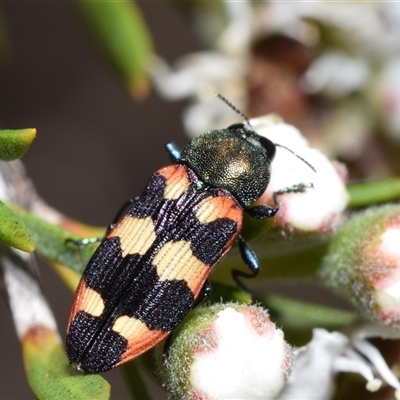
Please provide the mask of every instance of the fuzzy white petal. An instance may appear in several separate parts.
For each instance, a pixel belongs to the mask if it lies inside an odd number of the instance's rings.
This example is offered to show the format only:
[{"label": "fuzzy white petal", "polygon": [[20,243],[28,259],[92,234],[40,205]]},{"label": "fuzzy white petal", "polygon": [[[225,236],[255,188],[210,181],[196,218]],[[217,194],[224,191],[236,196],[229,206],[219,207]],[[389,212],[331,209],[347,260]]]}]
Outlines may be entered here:
[{"label": "fuzzy white petal", "polygon": [[220,399],[272,399],[280,392],[285,380],[285,375],[282,367],[285,360],[287,348],[283,338],[283,332],[277,329],[271,323],[271,329],[263,333],[257,332],[251,327],[246,317],[232,308],[228,308],[219,312],[215,325],[218,336],[218,345],[215,351],[196,355],[196,358],[192,366],[190,379],[193,387],[202,390],[210,396]]},{"label": "fuzzy white petal", "polygon": [[352,343],[355,349],[365,356],[388,384],[398,390],[400,389],[400,383],[398,379],[390,369],[378,349],[365,339],[369,338],[378,337],[385,339],[398,339],[400,336],[398,329],[393,329],[389,327],[374,323],[368,323],[359,327],[351,336]]},{"label": "fuzzy white petal", "polygon": [[[279,201],[281,206],[276,218],[277,224],[281,226],[288,225],[296,229],[306,231],[328,231],[334,228],[347,204],[349,198],[341,175],[335,165],[319,151],[308,147],[307,141],[302,137],[300,132],[292,126],[284,123],[271,123],[270,119],[260,118],[251,121],[257,133],[268,138],[273,142],[286,147],[295,153],[297,157],[285,148],[278,147],[271,168],[271,180],[267,189],[257,203],[262,204],[269,200],[274,192],[299,184],[312,184],[313,188],[307,190],[303,193],[291,193],[280,196]],[[315,171],[306,164],[311,164]],[[300,157],[308,163],[303,162]]]},{"label": "fuzzy white petal", "polygon": [[295,361],[293,371],[287,383],[282,392],[277,398],[281,400],[285,399],[289,400],[298,399],[326,399],[330,398],[334,390],[334,375],[333,370],[336,357],[343,352],[348,343],[348,338],[342,334],[336,332],[330,333],[322,329],[314,329],[313,334],[313,338],[304,351],[300,352]]}]

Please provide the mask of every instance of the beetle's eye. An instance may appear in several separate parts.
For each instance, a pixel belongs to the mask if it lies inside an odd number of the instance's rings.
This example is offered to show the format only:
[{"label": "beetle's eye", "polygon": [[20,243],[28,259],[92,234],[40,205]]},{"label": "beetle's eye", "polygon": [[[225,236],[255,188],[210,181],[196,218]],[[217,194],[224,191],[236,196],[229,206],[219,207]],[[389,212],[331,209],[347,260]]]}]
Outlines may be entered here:
[{"label": "beetle's eye", "polygon": [[230,125],[227,129],[244,129],[244,124],[242,123],[238,123]]},{"label": "beetle's eye", "polygon": [[265,149],[269,158],[272,161],[274,159],[276,151],[276,147],[274,143],[270,140],[264,137],[260,136],[259,135],[259,140],[261,144]]}]

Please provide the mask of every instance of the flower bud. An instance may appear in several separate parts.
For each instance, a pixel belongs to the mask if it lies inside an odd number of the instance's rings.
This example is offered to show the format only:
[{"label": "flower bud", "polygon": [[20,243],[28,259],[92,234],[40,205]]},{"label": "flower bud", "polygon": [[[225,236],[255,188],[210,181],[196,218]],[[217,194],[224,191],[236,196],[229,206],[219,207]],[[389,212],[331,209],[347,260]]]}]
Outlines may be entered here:
[{"label": "flower bud", "polygon": [[392,328],[400,329],[400,205],[387,205],[370,209],[355,216],[344,225],[333,240],[326,258],[322,272],[322,278],[336,290],[352,302],[362,313],[366,317]]},{"label": "flower bud", "polygon": [[[291,186],[301,184],[312,184],[312,188],[308,188],[302,193],[290,193],[279,196],[280,209],[275,218],[275,223],[279,228],[294,229],[301,231],[325,233],[333,230],[341,220],[342,213],[348,203],[348,196],[345,186],[346,171],[341,164],[332,162],[318,150],[310,148],[306,140],[296,128],[281,121],[275,116],[268,116],[251,120],[252,126],[257,133],[266,137],[278,145],[275,158],[271,166],[271,180],[266,191],[256,203],[273,205],[273,193]],[[278,147],[280,145],[287,148]]]},{"label": "flower bud", "polygon": [[168,368],[164,371],[165,383],[172,398],[209,400],[213,399],[272,399],[280,392],[291,371],[292,361],[292,352],[290,346],[284,341],[283,334],[270,320],[266,311],[260,307],[234,304],[218,304],[210,307],[196,309],[177,334],[169,350],[167,361]]}]

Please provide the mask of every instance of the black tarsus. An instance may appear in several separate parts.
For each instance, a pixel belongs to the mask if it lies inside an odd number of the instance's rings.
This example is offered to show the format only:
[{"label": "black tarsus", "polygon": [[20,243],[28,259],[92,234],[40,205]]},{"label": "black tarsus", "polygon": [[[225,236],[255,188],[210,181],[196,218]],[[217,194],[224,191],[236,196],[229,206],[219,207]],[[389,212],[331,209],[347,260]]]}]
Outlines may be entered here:
[{"label": "black tarsus", "polygon": [[243,236],[239,235],[237,241],[240,253],[243,260],[247,267],[249,268],[250,272],[246,272],[234,269],[232,271],[232,277],[238,286],[244,291],[249,292],[248,288],[242,282],[239,278],[241,277],[246,278],[253,278],[257,276],[260,271],[260,266],[257,257],[255,253],[242,237]]},{"label": "black tarsus", "polygon": [[246,209],[247,212],[254,218],[260,219],[269,218],[275,216],[279,210],[280,206],[278,196],[288,193],[296,193],[303,192],[309,188],[313,188],[313,183],[306,184],[300,183],[283,189],[275,192],[274,191],[273,196],[274,206],[262,205]]},{"label": "black tarsus", "polygon": [[212,291],[212,287],[210,281],[207,279],[204,283],[202,288],[192,308],[195,308],[199,306],[206,301],[209,296],[211,295]]},{"label": "black tarsus", "polygon": [[[249,292],[246,286],[241,282],[240,277],[247,278],[253,278],[257,276],[260,270],[260,266],[256,255],[254,252],[241,236],[239,234],[237,241],[242,259],[246,265],[250,270],[250,272],[245,272],[238,270],[232,270],[232,276],[237,285],[242,289]],[[273,193],[274,206],[261,205],[251,208],[247,208],[246,210],[253,218],[262,219],[273,217],[279,210],[280,206],[278,196],[288,193],[294,193],[303,192],[308,188],[312,188],[314,184],[301,184],[303,183],[282,189]]]},{"label": "black tarsus", "polygon": [[75,249],[84,247],[98,243],[102,241],[104,237],[90,237],[92,238],[76,239],[70,239],[70,238],[65,240],[65,244],[70,247]]}]

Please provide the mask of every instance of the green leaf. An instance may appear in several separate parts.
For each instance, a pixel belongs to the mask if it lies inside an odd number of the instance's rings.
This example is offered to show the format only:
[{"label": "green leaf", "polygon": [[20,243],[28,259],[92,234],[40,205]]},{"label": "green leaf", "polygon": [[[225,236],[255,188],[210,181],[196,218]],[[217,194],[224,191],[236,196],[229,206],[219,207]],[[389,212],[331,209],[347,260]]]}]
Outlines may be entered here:
[{"label": "green leaf", "polygon": [[312,329],[316,327],[323,327],[327,329],[336,329],[347,326],[357,321],[358,317],[355,313],[332,307],[307,302],[296,299],[290,299],[282,296],[273,295],[265,297],[261,303],[268,308],[274,316],[274,321],[279,323],[284,329],[288,328],[305,329]]},{"label": "green leaf", "polygon": [[100,375],[85,375],[70,366],[66,355],[58,338],[54,332],[47,328],[42,326],[37,326],[30,329],[23,338],[22,342],[24,363],[27,374],[28,381],[37,398],[42,399],[108,399],[110,396],[110,386]]},{"label": "green leaf", "polygon": [[373,182],[360,183],[348,185],[347,189],[350,195],[350,200],[349,207],[364,207],[370,205],[388,202],[392,201],[396,201],[400,199],[400,178],[391,178],[389,179]]},{"label": "green leaf", "polygon": [[149,89],[149,85],[148,76],[146,70],[146,63],[150,55],[153,54],[153,48],[151,36],[141,13],[134,1],[95,1],[79,0],[76,4],[79,10],[88,25],[89,31],[96,44],[100,51],[106,55],[106,60],[116,68],[132,96],[136,98],[141,98],[145,96]]},{"label": "green leaf", "polygon": [[23,156],[32,143],[36,136],[36,129],[30,128],[25,129],[13,130],[0,130],[0,159],[4,161],[9,161],[17,159]]},{"label": "green leaf", "polygon": [[54,225],[24,210],[14,208],[22,220],[29,229],[34,239],[36,247],[36,251],[42,256],[53,262],[62,264],[81,274],[88,262],[96,247],[92,245],[82,246],[76,246],[69,240],[80,240],[81,238],[62,228],[60,226]]},{"label": "green leaf", "polygon": [[0,240],[6,244],[26,252],[31,252],[35,250],[35,246],[34,241],[30,233],[27,228],[18,216],[8,207],[4,203],[0,201]]},{"label": "green leaf", "polygon": [[296,347],[303,346],[311,340],[313,329],[317,327],[329,330],[334,330],[345,329],[352,325],[356,324],[360,320],[357,314],[337,308],[276,295],[268,295],[270,296],[259,297],[255,299],[260,303],[269,311],[271,319],[284,331],[286,340]]}]

